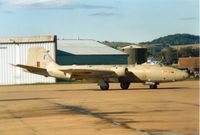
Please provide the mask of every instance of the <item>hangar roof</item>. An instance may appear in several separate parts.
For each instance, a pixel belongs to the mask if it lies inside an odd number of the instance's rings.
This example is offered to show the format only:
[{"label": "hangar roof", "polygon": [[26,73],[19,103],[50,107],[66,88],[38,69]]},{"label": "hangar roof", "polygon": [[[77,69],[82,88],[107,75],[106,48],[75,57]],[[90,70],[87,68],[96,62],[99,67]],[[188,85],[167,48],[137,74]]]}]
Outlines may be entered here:
[{"label": "hangar roof", "polygon": [[99,41],[84,39],[65,39],[63,40],[58,40],[57,43],[57,48],[58,50],[66,52],[71,54],[80,55],[128,55],[125,53],[120,51],[107,46],[98,42]]}]

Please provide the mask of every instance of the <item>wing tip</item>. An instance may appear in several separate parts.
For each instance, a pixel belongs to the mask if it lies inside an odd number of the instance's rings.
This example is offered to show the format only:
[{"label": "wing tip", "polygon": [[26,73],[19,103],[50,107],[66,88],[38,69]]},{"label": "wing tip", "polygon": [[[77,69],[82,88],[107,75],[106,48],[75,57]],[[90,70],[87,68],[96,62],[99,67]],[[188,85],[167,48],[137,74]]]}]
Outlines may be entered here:
[{"label": "wing tip", "polygon": [[10,63],[8,64],[15,67],[17,67],[17,65]]}]

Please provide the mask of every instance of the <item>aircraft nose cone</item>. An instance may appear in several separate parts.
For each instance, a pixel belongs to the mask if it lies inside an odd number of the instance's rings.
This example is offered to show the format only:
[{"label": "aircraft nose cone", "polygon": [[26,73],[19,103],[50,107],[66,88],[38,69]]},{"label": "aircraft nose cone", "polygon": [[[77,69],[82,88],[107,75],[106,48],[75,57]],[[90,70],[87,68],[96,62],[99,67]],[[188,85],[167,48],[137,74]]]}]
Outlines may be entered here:
[{"label": "aircraft nose cone", "polygon": [[179,70],[176,70],[175,74],[176,72],[175,77],[176,79],[175,80],[179,81],[187,79],[189,76],[189,74],[187,72]]},{"label": "aircraft nose cone", "polygon": [[183,78],[185,79],[189,77],[189,74],[185,72],[183,74]]},{"label": "aircraft nose cone", "polygon": [[189,74],[184,71],[179,71],[181,72],[180,76],[180,80],[184,80],[188,78],[189,76]]}]

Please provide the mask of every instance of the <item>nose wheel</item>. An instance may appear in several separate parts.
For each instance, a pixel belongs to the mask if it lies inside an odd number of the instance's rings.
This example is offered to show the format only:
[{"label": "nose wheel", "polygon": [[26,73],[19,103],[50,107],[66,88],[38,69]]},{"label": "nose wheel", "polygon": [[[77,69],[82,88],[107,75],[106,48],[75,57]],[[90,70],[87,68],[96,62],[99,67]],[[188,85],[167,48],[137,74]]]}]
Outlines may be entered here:
[{"label": "nose wheel", "polygon": [[149,88],[152,89],[157,89],[157,84],[153,84],[155,85],[150,85]]},{"label": "nose wheel", "polygon": [[120,82],[120,87],[124,90],[129,88],[130,84],[130,82]]}]

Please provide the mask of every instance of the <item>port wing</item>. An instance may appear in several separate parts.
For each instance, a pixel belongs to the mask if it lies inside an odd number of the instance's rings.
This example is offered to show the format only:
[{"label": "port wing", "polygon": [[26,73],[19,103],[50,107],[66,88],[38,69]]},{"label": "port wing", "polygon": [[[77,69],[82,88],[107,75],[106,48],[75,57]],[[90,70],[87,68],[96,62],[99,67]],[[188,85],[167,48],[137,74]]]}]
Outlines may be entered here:
[{"label": "port wing", "polygon": [[60,69],[60,71],[64,72],[66,74],[70,74],[72,78],[77,79],[95,78],[105,78],[116,77],[116,73],[115,72],[111,70],[107,70],[93,69],[88,69],[84,68],[86,69],[80,68],[81,69],[76,68],[73,68],[69,69]]}]

